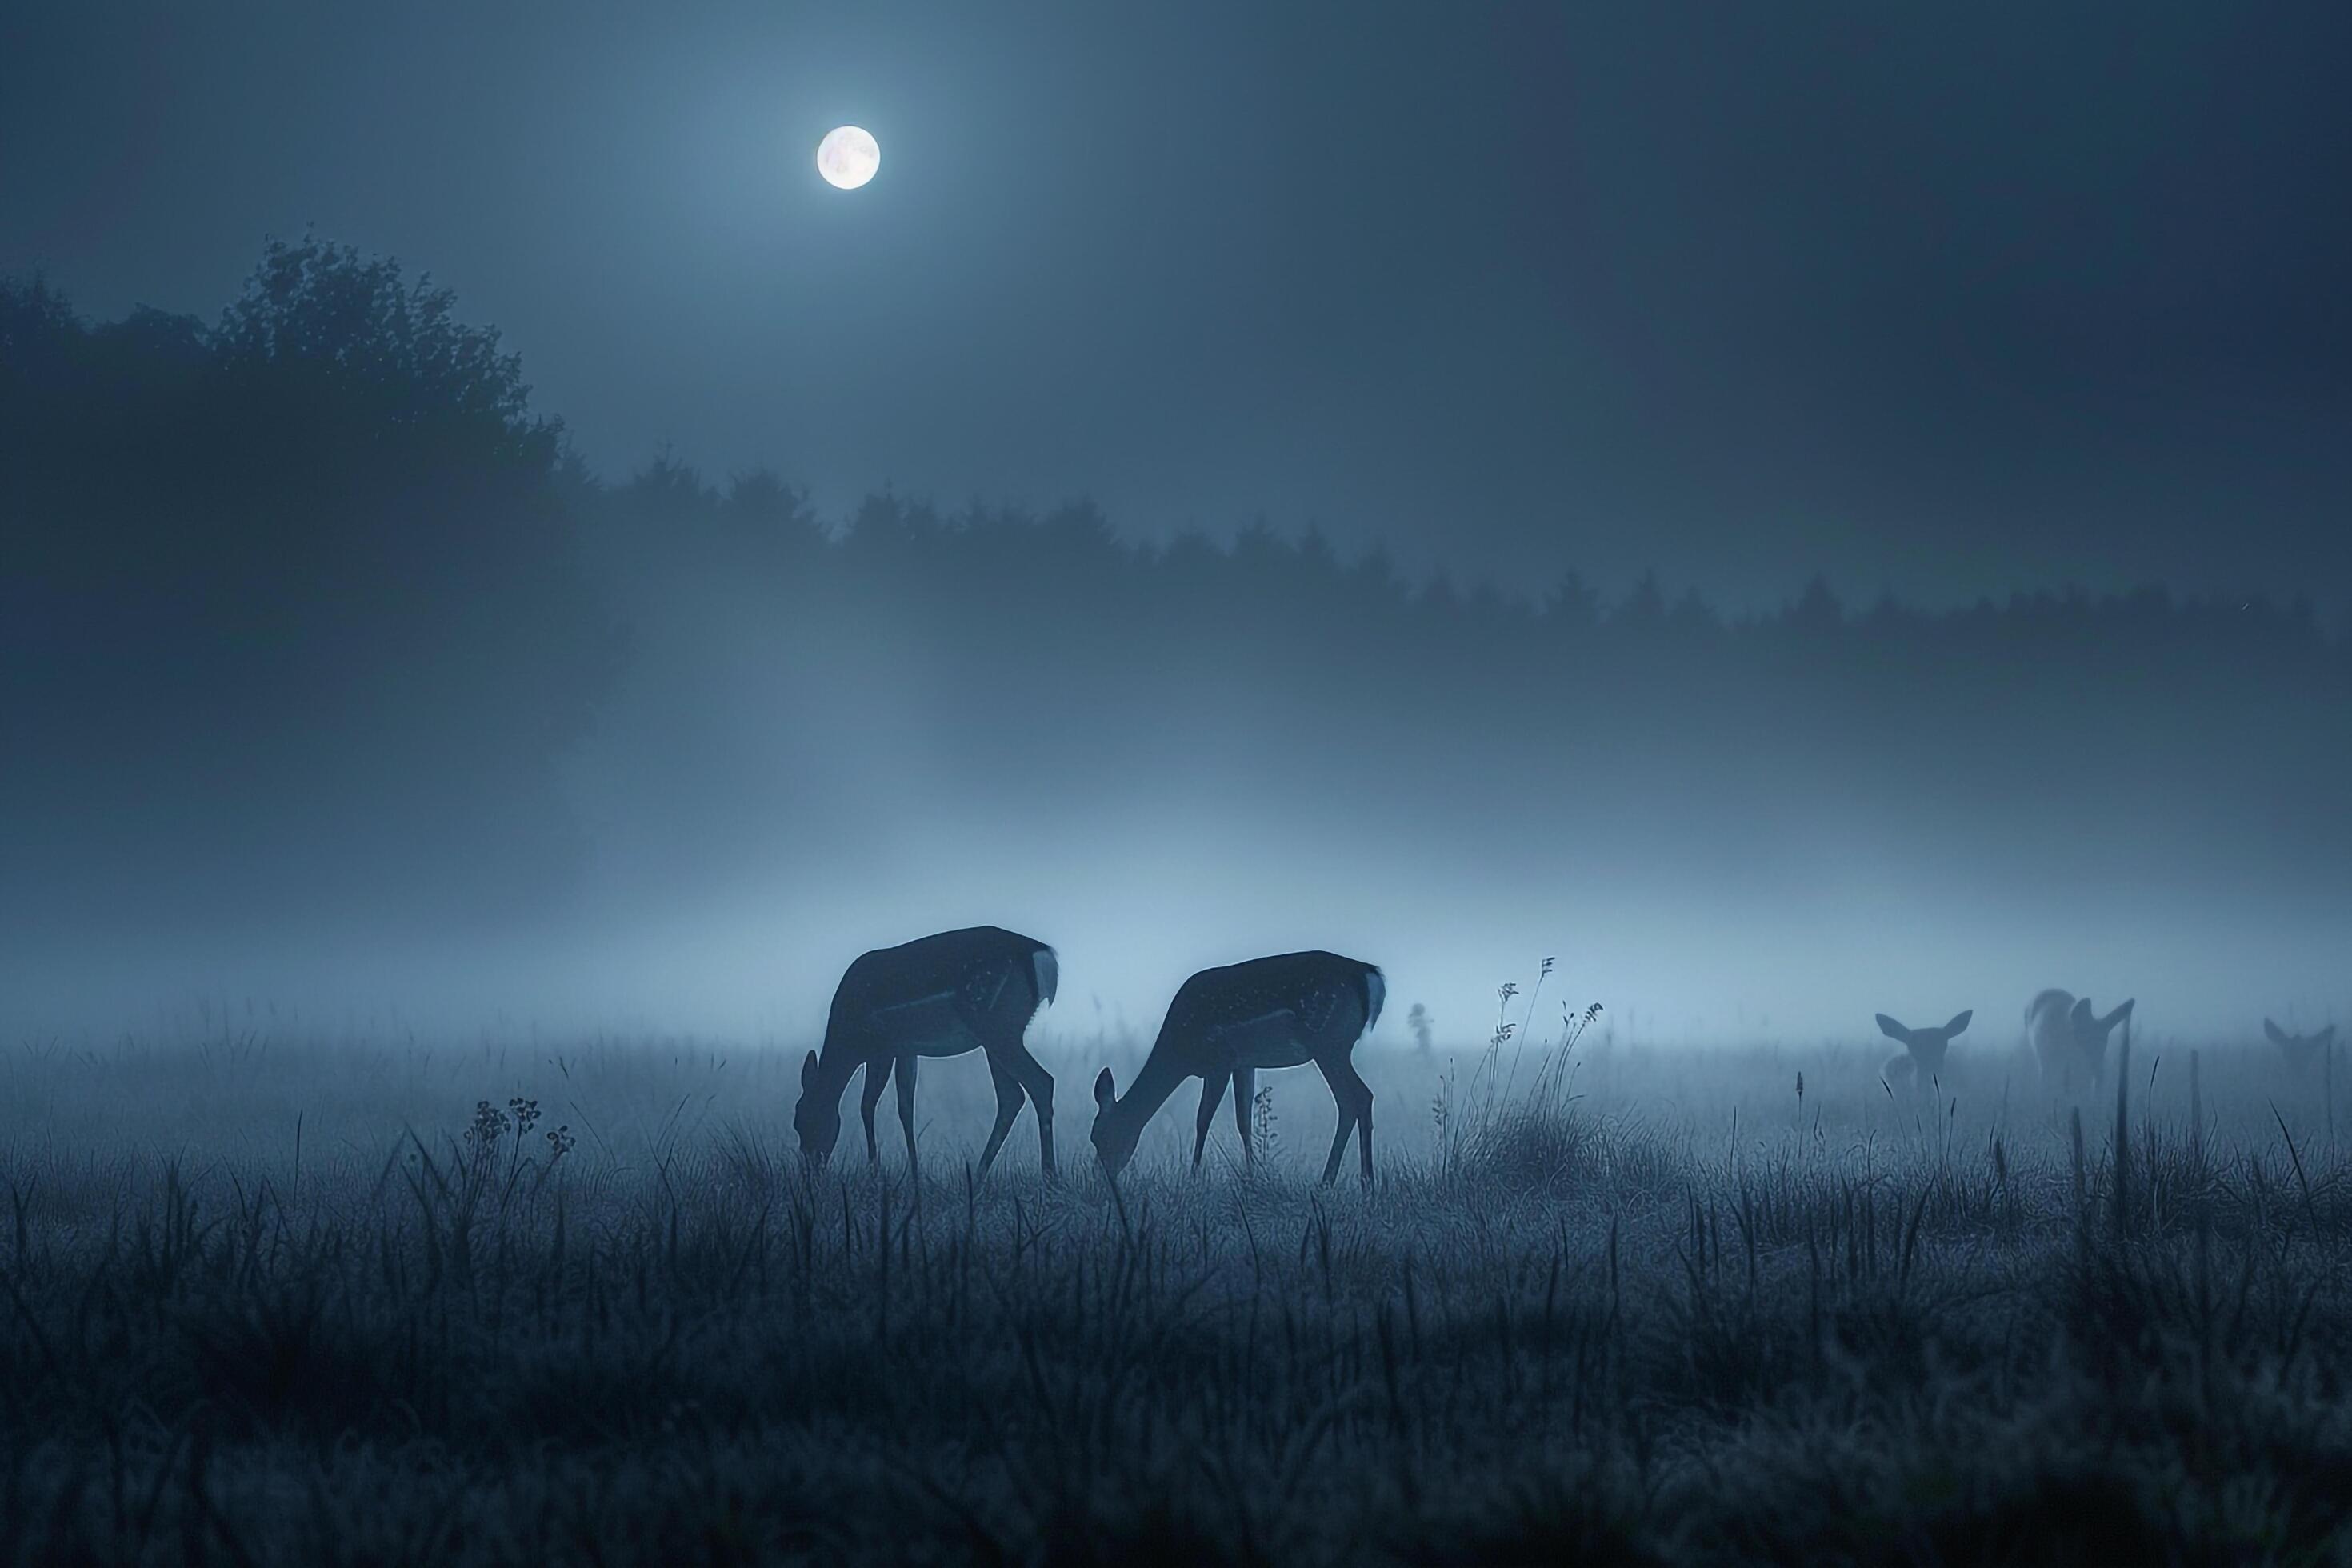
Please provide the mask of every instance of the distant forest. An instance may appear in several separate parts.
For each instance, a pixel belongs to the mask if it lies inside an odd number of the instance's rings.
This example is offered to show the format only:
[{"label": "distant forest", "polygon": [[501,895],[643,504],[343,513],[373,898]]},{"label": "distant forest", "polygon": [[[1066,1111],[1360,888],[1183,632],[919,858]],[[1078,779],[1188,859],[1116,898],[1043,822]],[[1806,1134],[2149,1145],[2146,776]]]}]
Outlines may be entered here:
[{"label": "distant forest", "polygon": [[717,484],[665,458],[617,483],[591,477],[530,402],[520,363],[425,278],[309,239],[270,245],[244,293],[213,322],[149,310],[92,323],[41,279],[0,283],[0,833],[16,918],[151,911],[159,920],[228,918],[258,903],[426,921],[502,917],[562,900],[609,838],[647,837],[681,879],[721,874],[747,852],[887,831],[904,802],[982,801],[992,819],[1029,824],[1130,792],[1247,816],[1275,799],[1384,835],[1467,833],[1488,848],[1538,828],[1580,834],[1597,865],[1737,860],[1746,844],[1812,824],[2088,878],[2158,859],[2198,879],[2324,895],[2352,859],[2352,640],[2302,605],[2154,589],[2116,596],[2040,590],[1948,611],[1841,601],[1821,580],[1777,612],[1731,618],[1653,581],[1607,599],[1577,580],[1496,587],[1404,580],[1380,554],[1347,561],[1316,532],[1137,544],[1084,503],[1039,516],[877,495],[830,527],[791,484],[762,471]]}]

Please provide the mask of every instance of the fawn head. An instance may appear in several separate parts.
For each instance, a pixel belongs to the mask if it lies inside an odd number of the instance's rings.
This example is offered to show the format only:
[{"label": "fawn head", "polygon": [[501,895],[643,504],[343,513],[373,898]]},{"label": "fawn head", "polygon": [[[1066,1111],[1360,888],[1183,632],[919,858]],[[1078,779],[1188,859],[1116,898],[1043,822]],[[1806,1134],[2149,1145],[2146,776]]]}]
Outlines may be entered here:
[{"label": "fawn head", "polygon": [[1916,1081],[1923,1083],[1941,1077],[1951,1039],[1966,1031],[1972,1018],[1972,1009],[1961,1011],[1942,1026],[1912,1028],[1883,1012],[1874,1016],[1881,1033],[1906,1047]]},{"label": "fawn head", "polygon": [[2136,1001],[2128,998],[2105,1016],[2098,1015],[2088,996],[2076,1000],[2069,1015],[2069,1031],[2079,1058],[2087,1068],[2093,1083],[2102,1080],[2110,1036],[2116,1026],[2131,1016]]}]

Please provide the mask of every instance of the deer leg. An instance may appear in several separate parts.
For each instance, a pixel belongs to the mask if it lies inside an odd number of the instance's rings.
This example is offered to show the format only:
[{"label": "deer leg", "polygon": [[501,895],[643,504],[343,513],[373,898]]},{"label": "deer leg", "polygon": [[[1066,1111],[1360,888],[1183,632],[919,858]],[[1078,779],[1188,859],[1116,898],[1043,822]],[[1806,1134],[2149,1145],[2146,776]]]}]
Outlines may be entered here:
[{"label": "deer leg", "polygon": [[1360,1163],[1360,1179],[1368,1191],[1374,1181],[1373,1140],[1373,1109],[1374,1096],[1369,1086],[1353,1068],[1352,1060],[1346,1062],[1350,1077],[1354,1078],[1360,1092],[1358,1117],[1359,1147]]},{"label": "deer leg", "polygon": [[869,1057],[865,1065],[860,1110],[869,1155],[869,1165],[878,1164],[875,1123],[877,1109],[891,1075],[892,1058],[886,1054]]},{"label": "deer leg", "polygon": [[1351,1130],[1360,1126],[1361,1135],[1360,1145],[1362,1179],[1369,1184],[1372,1177],[1371,1134],[1371,1093],[1345,1054],[1317,1058],[1333,1093],[1339,1119],[1322,1181],[1327,1185],[1334,1181]]},{"label": "deer leg", "polygon": [[1234,1093],[1234,1109],[1235,1121],[1244,1154],[1245,1170],[1252,1177],[1255,1174],[1255,1153],[1250,1119],[1255,1098],[1255,1068],[1238,1068],[1233,1073]]},{"label": "deer leg", "polygon": [[1333,1183],[1354,1122],[1352,1107],[1338,1095],[1338,1085],[1333,1086],[1338,1117],[1334,1141],[1330,1148],[1321,1183],[1328,1186]]},{"label": "deer leg", "polygon": [[1008,1056],[1011,1069],[1024,1089],[1035,1110],[1041,1142],[1041,1161],[1044,1173],[1050,1179],[1057,1173],[1054,1132],[1054,1079],[1016,1036]]},{"label": "deer leg", "polygon": [[1024,1102],[1024,1091],[1010,1065],[992,1053],[987,1058],[998,1100],[996,1119],[980,1161],[979,1174],[983,1180],[1008,1135]]},{"label": "deer leg", "polygon": [[910,1182],[919,1178],[914,1117],[914,1102],[916,1087],[918,1055],[909,1050],[898,1059],[897,1066],[898,1114],[907,1144]]},{"label": "deer leg", "polygon": [[1227,1088],[1227,1075],[1211,1069],[1202,1075],[1203,1083],[1196,1121],[1196,1139],[1192,1163],[1193,1169],[1197,1172],[1201,1166],[1206,1141],[1217,1110]]}]

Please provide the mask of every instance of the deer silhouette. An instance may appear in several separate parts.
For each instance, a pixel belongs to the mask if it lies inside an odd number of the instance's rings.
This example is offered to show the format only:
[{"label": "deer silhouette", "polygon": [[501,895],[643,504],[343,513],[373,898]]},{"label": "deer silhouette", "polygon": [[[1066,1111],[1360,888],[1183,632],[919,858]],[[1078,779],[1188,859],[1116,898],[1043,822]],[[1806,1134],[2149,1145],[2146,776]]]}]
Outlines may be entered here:
[{"label": "deer silhouette", "polygon": [[2104,1016],[2097,1014],[2089,997],[2076,998],[2063,989],[2049,988],[2038,993],[2025,1012],[2026,1036],[2039,1063],[2045,1089],[2069,1097],[2096,1091],[2104,1074],[2109,1037],[2116,1026],[2130,1017],[2136,1001],[2127,999]]},{"label": "deer silhouette", "polygon": [[2336,1029],[2333,1024],[2307,1035],[2288,1033],[2266,1016],[2263,1023],[2266,1037],[2277,1048],[2285,1066],[2290,1072],[2299,1076],[2308,1070],[2314,1060],[2322,1058],[2332,1046]]},{"label": "deer silhouette", "polygon": [[1888,1059],[1882,1071],[1889,1087],[1924,1090],[1942,1078],[1947,1053],[1953,1038],[1967,1030],[1973,1016],[1972,1009],[1961,1011],[1942,1026],[1912,1028],[1884,1013],[1874,1016],[1881,1033],[1905,1046],[1905,1051]]}]

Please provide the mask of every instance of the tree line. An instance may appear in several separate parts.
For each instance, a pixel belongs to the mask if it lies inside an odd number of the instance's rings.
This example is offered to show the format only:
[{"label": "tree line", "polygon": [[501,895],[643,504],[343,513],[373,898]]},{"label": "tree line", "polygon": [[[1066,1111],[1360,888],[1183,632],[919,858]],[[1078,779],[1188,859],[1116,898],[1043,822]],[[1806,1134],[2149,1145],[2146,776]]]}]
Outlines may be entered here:
[{"label": "tree line", "polygon": [[876,493],[834,527],[792,485],[763,470],[716,484],[666,457],[608,484],[572,459],[494,331],[463,322],[449,291],[345,247],[273,242],[242,293],[213,322],[148,310],[91,322],[39,278],[0,285],[0,833],[25,904],[58,914],[286,905],[431,920],[523,911],[563,898],[608,837],[648,831],[687,867],[727,858],[741,827],[793,839],[887,829],[866,782],[888,769],[909,798],[1023,823],[1104,797],[1182,795],[1246,814],[1303,805],[1390,834],[1546,822],[1696,860],[1796,823],[1841,822],[2093,868],[2161,850],[2199,876],[2304,878],[2352,851],[2338,798],[2352,748],[2352,642],[2302,603],[2185,592],[2029,591],[1951,609],[1841,601],[1821,578],[1783,607],[1732,616],[1651,580],[1607,597],[1570,574],[1537,595],[1403,577],[1379,552],[1349,560],[1317,531],[1139,543],[1082,502],[1038,515]]}]

